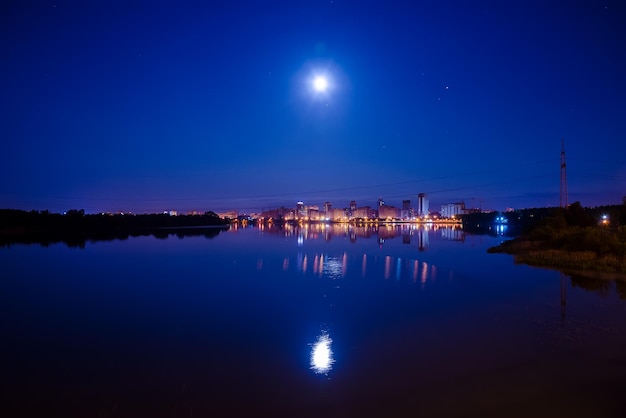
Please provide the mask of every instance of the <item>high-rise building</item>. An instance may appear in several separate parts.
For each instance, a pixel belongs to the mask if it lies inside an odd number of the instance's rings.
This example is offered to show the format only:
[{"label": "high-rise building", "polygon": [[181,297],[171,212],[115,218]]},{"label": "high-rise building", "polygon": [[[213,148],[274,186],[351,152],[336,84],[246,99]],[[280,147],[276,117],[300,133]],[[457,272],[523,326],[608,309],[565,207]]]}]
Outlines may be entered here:
[{"label": "high-rise building", "polygon": [[315,221],[320,220],[320,215],[319,210],[316,206],[315,208],[309,207],[307,211],[307,215],[311,221],[312,220]]},{"label": "high-rise building", "polygon": [[352,212],[352,216],[355,218],[373,218],[376,216],[374,212],[369,206],[365,206],[356,209]]},{"label": "high-rise building", "polygon": [[419,195],[418,193],[418,216],[420,217],[424,217],[428,215],[429,213],[429,203],[428,199],[424,193],[420,193]]},{"label": "high-rise building", "polygon": [[379,212],[378,216],[383,219],[387,218],[394,219],[399,218],[400,212],[396,207],[384,205],[379,206]]},{"label": "high-rise building", "polygon": [[327,201],[328,202],[325,202],[323,206],[324,210],[325,213],[328,214],[331,212],[332,207],[332,203]]},{"label": "high-rise building", "polygon": [[307,216],[307,209],[303,202],[302,201],[298,201],[296,205],[296,216],[298,219]]},{"label": "high-rise building", "polygon": [[402,208],[400,214],[400,218],[406,220],[411,218],[412,216],[412,211],[410,205],[410,200],[403,200],[402,203]]},{"label": "high-rise building", "polygon": [[347,218],[346,214],[344,209],[336,208],[335,208],[331,210],[331,214],[329,217],[330,219],[335,221],[346,220]]},{"label": "high-rise building", "polygon": [[441,210],[441,218],[451,218],[455,216],[460,215],[465,213],[465,206],[464,202],[459,202],[455,203],[451,203],[442,205]]},{"label": "high-rise building", "polygon": [[379,210],[380,208],[381,207],[385,205],[385,203],[382,197],[379,197],[377,206],[378,206]]}]

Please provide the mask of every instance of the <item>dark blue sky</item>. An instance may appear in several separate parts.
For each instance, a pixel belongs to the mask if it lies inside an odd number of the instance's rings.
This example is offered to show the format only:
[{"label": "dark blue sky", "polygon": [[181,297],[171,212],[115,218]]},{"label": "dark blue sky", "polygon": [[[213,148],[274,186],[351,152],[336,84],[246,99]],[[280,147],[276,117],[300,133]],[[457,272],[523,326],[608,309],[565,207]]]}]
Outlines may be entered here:
[{"label": "dark blue sky", "polygon": [[[619,1],[419,1],[413,2],[321,1],[143,2],[59,1],[11,1],[0,6],[0,84],[1,100],[0,207],[28,209],[155,212],[170,209],[257,211],[282,205],[293,206],[297,200],[322,205],[325,199],[342,208],[355,198],[359,205],[374,204],[379,196],[396,206],[422,192],[429,194],[432,210],[444,203],[463,200],[469,205],[495,209],[559,205],[560,140],[565,139],[569,198],[588,206],[620,203],[626,194],[626,7]],[[329,76],[330,90],[322,94],[312,92],[312,75],[323,72]]]}]

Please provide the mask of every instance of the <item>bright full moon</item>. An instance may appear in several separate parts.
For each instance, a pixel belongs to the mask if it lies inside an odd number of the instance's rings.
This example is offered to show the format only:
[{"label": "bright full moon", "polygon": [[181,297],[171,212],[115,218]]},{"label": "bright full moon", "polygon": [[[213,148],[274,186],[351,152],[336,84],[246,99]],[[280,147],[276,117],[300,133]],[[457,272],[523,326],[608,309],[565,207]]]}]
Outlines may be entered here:
[{"label": "bright full moon", "polygon": [[327,90],[328,86],[328,82],[326,78],[322,76],[317,76],[313,81],[313,85],[314,89],[318,92],[323,92]]}]

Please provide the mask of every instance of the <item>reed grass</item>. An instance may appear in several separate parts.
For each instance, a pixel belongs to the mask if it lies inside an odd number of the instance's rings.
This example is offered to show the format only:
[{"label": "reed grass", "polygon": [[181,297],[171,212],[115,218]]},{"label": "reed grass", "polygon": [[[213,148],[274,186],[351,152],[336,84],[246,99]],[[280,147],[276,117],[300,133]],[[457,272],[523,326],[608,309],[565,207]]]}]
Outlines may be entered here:
[{"label": "reed grass", "polygon": [[538,266],[572,270],[626,273],[626,231],[622,228],[613,230],[601,227],[555,226],[545,225],[531,231],[526,235],[507,241],[496,247],[492,247],[488,251],[492,253],[506,253],[514,255],[516,262]]}]

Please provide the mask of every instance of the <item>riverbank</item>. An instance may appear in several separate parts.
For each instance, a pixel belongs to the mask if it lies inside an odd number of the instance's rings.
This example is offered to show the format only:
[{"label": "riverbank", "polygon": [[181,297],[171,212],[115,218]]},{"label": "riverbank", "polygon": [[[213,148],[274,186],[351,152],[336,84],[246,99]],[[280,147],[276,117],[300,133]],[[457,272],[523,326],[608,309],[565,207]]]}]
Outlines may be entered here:
[{"label": "riverbank", "polygon": [[553,268],[563,271],[578,272],[601,273],[606,277],[626,279],[626,229],[622,228],[610,229],[597,226],[563,226],[557,229],[547,226],[543,226],[535,229],[526,234],[512,240],[506,241],[499,245],[488,249],[488,253],[506,253],[514,256],[516,263],[533,265],[533,266]]},{"label": "riverbank", "polygon": [[46,212],[11,210],[0,210],[0,247],[20,243],[24,244],[35,243],[46,245],[51,243],[62,242],[70,246],[84,247],[86,241],[98,241],[121,240],[127,239],[132,236],[143,236],[152,235],[159,238],[164,238],[173,234],[178,236],[203,235],[209,238],[218,235],[220,230],[229,228],[231,222],[222,219],[212,212],[208,212],[204,215],[184,216],[170,216],[166,214],[118,215],[99,214],[93,215],[85,214],[81,211],[71,211],[65,214],[57,214]]}]

